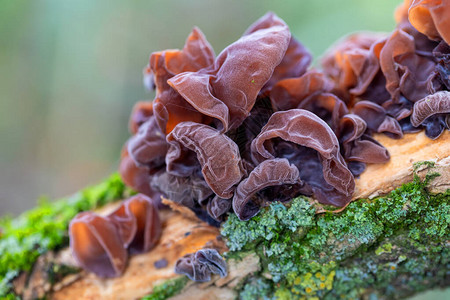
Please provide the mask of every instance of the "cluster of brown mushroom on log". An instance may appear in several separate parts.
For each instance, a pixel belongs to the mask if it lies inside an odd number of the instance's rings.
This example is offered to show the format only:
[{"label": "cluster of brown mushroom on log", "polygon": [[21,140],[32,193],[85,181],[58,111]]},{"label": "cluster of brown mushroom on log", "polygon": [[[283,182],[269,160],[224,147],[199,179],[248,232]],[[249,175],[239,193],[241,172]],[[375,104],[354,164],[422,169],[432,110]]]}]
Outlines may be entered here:
[{"label": "cluster of brown mushroom on log", "polygon": [[[129,125],[132,136],[124,146],[119,170],[124,182],[135,190],[152,198],[155,204],[141,195],[124,203],[117,211],[107,217],[101,217],[91,213],[82,213],[73,220],[70,229],[72,250],[82,266],[102,276],[116,276],[123,271],[128,253],[146,251],[153,246],[160,234],[160,227],[155,206],[162,196],[189,208],[201,219],[217,227],[232,210],[242,220],[248,220],[271,201],[287,201],[299,195],[311,196],[322,204],[344,207],[351,201],[355,186],[355,178],[363,172],[367,164],[382,164],[390,159],[388,151],[372,137],[372,133],[382,133],[397,140],[405,134],[424,130],[428,138],[435,139],[450,128],[450,17],[450,0],[406,0],[395,12],[397,26],[391,34],[359,33],[344,37],[323,56],[320,69],[310,67],[313,55],[292,36],[286,23],[273,13],[268,13],[249,27],[242,37],[227,47],[217,56],[199,28],[193,28],[182,50],[169,50],[152,53],[143,77],[146,87],[156,91],[155,100],[136,103],[132,112]],[[206,280],[212,273],[225,274],[215,254],[206,250],[181,259],[177,267],[179,272],[201,281]],[[147,210],[145,214],[132,208],[143,203]]]},{"label": "cluster of brown mushroom on log", "polygon": [[145,73],[148,86],[156,88],[156,96],[153,102],[138,102],[130,119],[130,130],[134,134],[126,144],[121,165],[121,173],[125,182],[142,192],[153,195],[158,193],[193,210],[201,218],[216,226],[231,210],[241,219],[246,221],[271,201],[286,201],[298,195],[312,196],[321,203],[342,207],[350,202],[354,189],[354,178],[363,172],[367,163],[383,163],[389,161],[389,152],[372,137],[372,133],[383,133],[393,138],[400,138],[406,133],[424,129],[433,140],[449,127],[449,79],[450,53],[447,39],[449,30],[439,17],[450,5],[446,0],[438,10],[432,1],[406,1],[396,12],[397,28],[390,34],[360,33],[347,36],[326,53],[321,62],[322,69],[308,68],[313,58],[308,50],[291,35],[286,24],[273,13],[268,13],[249,27],[240,39],[228,46],[216,57],[211,46],[198,28],[194,28],[182,50],[170,50],[153,53]]}]

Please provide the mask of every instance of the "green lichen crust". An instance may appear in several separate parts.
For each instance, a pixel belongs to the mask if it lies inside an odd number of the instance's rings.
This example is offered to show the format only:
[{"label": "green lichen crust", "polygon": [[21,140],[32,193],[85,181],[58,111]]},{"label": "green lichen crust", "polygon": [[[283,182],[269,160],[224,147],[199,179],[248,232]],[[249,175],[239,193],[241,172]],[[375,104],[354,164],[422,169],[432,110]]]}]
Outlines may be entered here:
[{"label": "green lichen crust", "polygon": [[117,173],[98,185],[85,189],[69,198],[51,202],[45,199],[41,200],[39,206],[14,219],[7,217],[0,220],[0,299],[16,299],[16,295],[11,292],[11,282],[21,271],[29,271],[38,257],[48,251],[68,246],[68,225],[71,219],[79,212],[93,209],[129,196],[133,192],[125,186]]},{"label": "green lichen crust", "polygon": [[450,249],[449,245],[450,235],[450,190],[443,194],[433,195],[429,194],[426,189],[427,181],[439,174],[430,174],[423,182],[416,176],[414,180],[393,191],[389,195],[370,200],[359,200],[352,203],[341,213],[327,213],[318,215],[306,198],[296,198],[287,204],[273,203],[258,215],[246,222],[239,221],[233,213],[222,226],[222,234],[226,237],[229,248],[228,257],[240,257],[243,252],[256,251],[262,262],[260,273],[248,279],[239,291],[241,299],[384,299],[403,298],[418,292],[435,287],[442,287],[450,285],[449,279]]}]

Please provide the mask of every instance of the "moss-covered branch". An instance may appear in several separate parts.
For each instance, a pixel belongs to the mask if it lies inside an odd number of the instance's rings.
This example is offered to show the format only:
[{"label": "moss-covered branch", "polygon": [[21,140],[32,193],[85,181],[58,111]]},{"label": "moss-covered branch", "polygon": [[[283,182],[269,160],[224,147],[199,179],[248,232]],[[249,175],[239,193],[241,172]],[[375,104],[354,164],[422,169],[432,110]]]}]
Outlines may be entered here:
[{"label": "moss-covered branch", "polygon": [[432,195],[427,192],[426,186],[428,179],[439,174],[430,174],[423,183],[417,176],[414,181],[403,185],[386,196],[370,200],[361,200],[353,202],[340,214],[329,213],[316,215],[308,201],[303,198],[294,199],[289,205],[285,206],[279,203],[273,203],[264,212],[247,222],[241,222],[234,215],[230,215],[222,230],[222,234],[228,239],[229,252],[227,257],[238,257],[249,250],[256,251],[262,263],[260,273],[248,279],[238,292],[243,299],[265,299],[273,297],[280,299],[297,299],[318,297],[322,299],[355,299],[372,295],[378,298],[401,298],[429,288],[449,285],[447,267],[450,262],[450,249],[448,243],[450,236],[450,190],[443,194]]},{"label": "moss-covered branch", "polygon": [[63,247],[68,244],[68,235],[67,230],[70,220],[79,212],[96,208],[117,200],[122,199],[133,192],[122,183],[118,174],[115,174],[100,184],[83,190],[69,198],[52,202],[42,199],[37,207],[29,211],[14,219],[7,217],[0,220],[0,298],[5,298],[14,299],[17,297],[11,291],[11,281],[21,272],[30,270],[38,257],[47,251]]}]

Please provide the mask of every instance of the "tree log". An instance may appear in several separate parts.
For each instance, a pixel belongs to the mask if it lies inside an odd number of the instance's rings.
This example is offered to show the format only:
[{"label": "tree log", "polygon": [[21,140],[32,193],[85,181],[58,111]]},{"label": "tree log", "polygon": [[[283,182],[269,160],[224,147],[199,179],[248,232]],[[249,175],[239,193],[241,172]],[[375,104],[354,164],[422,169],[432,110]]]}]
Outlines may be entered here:
[{"label": "tree log", "polygon": [[[450,284],[446,269],[449,259],[449,218],[438,214],[443,205],[449,206],[450,170],[450,133],[447,129],[441,137],[433,141],[427,138],[423,132],[416,134],[406,134],[401,140],[395,140],[376,134],[376,139],[388,149],[392,159],[384,165],[369,165],[364,173],[356,181],[356,188],[352,204],[341,213],[316,214],[324,212],[328,209],[315,205],[316,212],[311,217],[311,224],[303,227],[299,225],[292,231],[281,228],[284,237],[289,236],[291,243],[311,247],[315,232],[321,228],[323,220],[335,221],[351,215],[351,222],[361,221],[354,216],[363,208],[372,213],[363,216],[379,216],[381,209],[386,209],[385,215],[396,208],[375,204],[384,195],[414,180],[414,174],[428,185],[425,193],[416,196],[435,199],[430,196],[440,192],[439,203],[429,202],[426,212],[417,207],[408,207],[415,200],[405,199],[404,207],[405,215],[390,223],[381,222],[375,217],[374,226],[370,225],[366,234],[374,238],[358,240],[356,232],[352,237],[350,226],[341,228],[347,234],[340,236],[330,231],[322,245],[325,250],[312,252],[315,256],[308,258],[303,253],[300,261],[309,263],[306,271],[299,270],[284,274],[279,278],[274,277],[273,260],[266,250],[274,245],[273,240],[255,239],[253,247],[248,244],[239,249],[231,249],[222,236],[219,229],[174,211],[163,211],[162,216],[164,227],[160,243],[148,253],[131,257],[128,268],[122,277],[111,279],[101,279],[92,274],[80,272],[59,278],[55,282],[49,283],[48,266],[50,262],[59,266],[74,267],[75,263],[67,249],[51,254],[46,263],[36,263],[26,284],[21,276],[16,281],[16,292],[29,299],[44,293],[55,299],[136,299],[146,296],[150,299],[234,299],[239,296],[244,299],[261,298],[264,293],[283,299],[298,298],[368,298],[374,295],[383,298],[401,298],[422,290]],[[214,277],[212,281],[205,283],[194,283],[174,273],[174,266],[177,259],[185,254],[194,252],[205,247],[216,248],[222,253],[227,251],[228,276],[224,278]],[[436,225],[435,231],[441,231],[438,240],[434,231],[429,236],[419,231],[415,237],[415,226],[420,223],[431,227]],[[162,259],[167,260],[167,267],[157,268],[155,262]],[[408,218],[416,212],[423,215],[420,219]],[[116,206],[111,205],[102,209],[103,214]],[[415,196],[407,194],[406,190],[399,190],[399,195]],[[390,194],[381,200],[389,204]],[[423,221],[433,216],[439,220]],[[440,175],[429,176],[433,172]]]}]

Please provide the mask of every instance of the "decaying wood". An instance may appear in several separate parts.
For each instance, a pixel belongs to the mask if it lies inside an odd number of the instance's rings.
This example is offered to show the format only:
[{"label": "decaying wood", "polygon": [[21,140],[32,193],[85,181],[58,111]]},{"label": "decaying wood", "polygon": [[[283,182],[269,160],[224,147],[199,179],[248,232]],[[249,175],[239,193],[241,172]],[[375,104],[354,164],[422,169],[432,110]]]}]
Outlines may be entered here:
[{"label": "decaying wood", "polygon": [[[164,228],[160,243],[148,253],[131,257],[128,268],[122,277],[113,279],[101,279],[92,274],[83,272],[68,282],[54,286],[53,299],[135,299],[151,293],[153,287],[167,280],[179,276],[174,273],[174,265],[177,259],[185,254],[194,252],[206,246],[218,248],[222,253],[225,249],[224,243],[219,237],[219,230],[204,223],[185,216],[178,212],[163,212]],[[412,180],[413,172],[413,163],[426,160],[435,162],[434,170],[442,175],[430,182],[430,187],[433,192],[444,191],[450,187],[450,132],[446,131],[441,137],[433,141],[426,137],[423,132],[416,134],[407,134],[400,140],[391,139],[377,134],[376,139],[387,148],[392,158],[388,163],[381,165],[369,165],[364,173],[356,181],[356,187],[354,199],[373,197],[387,193],[404,183]],[[229,275],[224,278],[215,277],[211,282],[202,284],[190,283],[184,288],[181,294],[174,297],[174,299],[233,299],[236,295],[233,289],[247,275],[257,271],[259,267],[259,258],[255,255],[250,255],[241,261],[229,261]],[[167,267],[158,269],[153,265],[156,261],[165,258],[168,262]],[[420,176],[424,177],[427,171],[425,165],[417,170]]]},{"label": "decaying wood", "polygon": [[[354,199],[366,198],[370,198],[387,193],[403,184],[412,180],[413,176],[413,164],[422,161],[433,161],[436,165],[434,170],[442,175],[431,181],[430,186],[431,192],[443,192],[450,187],[450,174],[449,170],[450,162],[450,131],[446,130],[438,139],[432,140],[425,136],[423,131],[417,134],[405,134],[403,138],[396,140],[380,134],[375,137],[381,144],[387,148],[390,154],[391,158],[389,162],[384,164],[373,164],[368,166],[366,171],[361,174],[360,178],[356,180],[356,187]],[[423,178],[427,172],[425,166],[418,169],[418,174]]]}]

